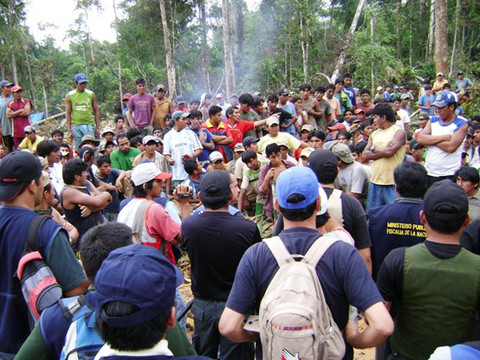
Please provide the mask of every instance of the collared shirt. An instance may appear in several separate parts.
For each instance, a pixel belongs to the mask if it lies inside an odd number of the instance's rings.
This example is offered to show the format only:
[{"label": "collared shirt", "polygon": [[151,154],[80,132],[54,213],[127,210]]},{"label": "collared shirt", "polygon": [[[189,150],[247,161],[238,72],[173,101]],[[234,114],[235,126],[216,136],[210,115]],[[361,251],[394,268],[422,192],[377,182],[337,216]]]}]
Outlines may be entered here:
[{"label": "collared shirt", "polygon": [[168,348],[168,340],[163,339],[153,347],[149,349],[144,350],[132,351],[125,351],[112,349],[107,342],[100,350],[95,357],[95,360],[98,360],[104,357],[112,356],[116,355],[125,356],[133,356],[137,357],[144,356],[151,356],[162,355],[173,356],[173,354]]}]

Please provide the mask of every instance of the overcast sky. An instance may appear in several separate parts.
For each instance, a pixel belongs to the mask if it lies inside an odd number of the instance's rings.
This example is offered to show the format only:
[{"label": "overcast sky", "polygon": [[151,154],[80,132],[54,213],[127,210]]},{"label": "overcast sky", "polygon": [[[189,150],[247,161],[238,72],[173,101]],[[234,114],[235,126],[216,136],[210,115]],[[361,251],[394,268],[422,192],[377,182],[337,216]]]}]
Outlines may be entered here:
[{"label": "overcast sky", "polygon": [[[67,32],[79,15],[80,11],[75,11],[76,0],[29,0],[27,7],[27,24],[36,40],[41,42],[49,35],[53,36],[56,45],[64,49],[68,49],[69,42],[66,38]],[[90,10],[88,14],[88,24],[93,37],[100,41],[106,40],[112,42],[116,40],[115,33],[111,25],[114,21],[113,0],[100,0],[104,11]],[[246,0],[249,9],[257,7],[260,0]],[[117,13],[120,18],[122,14],[118,12],[118,5],[117,7]],[[122,0],[116,0],[117,4]],[[45,30],[40,30],[43,26]]]}]

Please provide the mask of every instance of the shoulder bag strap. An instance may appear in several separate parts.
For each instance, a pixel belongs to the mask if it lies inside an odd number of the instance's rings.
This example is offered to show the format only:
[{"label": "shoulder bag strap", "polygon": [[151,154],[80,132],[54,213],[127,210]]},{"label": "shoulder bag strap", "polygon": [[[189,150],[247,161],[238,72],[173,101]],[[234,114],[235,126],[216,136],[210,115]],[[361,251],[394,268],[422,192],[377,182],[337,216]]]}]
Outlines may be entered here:
[{"label": "shoulder bag strap", "polygon": [[264,241],[272,253],[276,260],[279,266],[280,267],[290,262],[295,261],[294,259],[288,251],[280,237],[276,236],[271,238],[265,239]]},{"label": "shoulder bag strap", "polygon": [[341,240],[339,236],[336,236],[335,232],[331,233],[328,233],[318,238],[311,246],[307,252],[304,257],[304,261],[315,267],[324,254],[330,247],[332,245],[336,242]]},{"label": "shoulder bag strap", "polygon": [[28,226],[26,236],[25,251],[27,252],[40,251],[39,240],[39,235],[40,229],[43,224],[48,218],[47,216],[43,215],[36,215],[30,222]]}]

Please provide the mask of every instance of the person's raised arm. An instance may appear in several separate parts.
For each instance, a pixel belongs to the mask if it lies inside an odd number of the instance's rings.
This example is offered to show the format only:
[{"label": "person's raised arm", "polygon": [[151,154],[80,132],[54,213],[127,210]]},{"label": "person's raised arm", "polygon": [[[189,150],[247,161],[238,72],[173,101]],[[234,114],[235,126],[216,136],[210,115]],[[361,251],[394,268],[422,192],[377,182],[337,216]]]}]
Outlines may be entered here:
[{"label": "person's raised arm", "polygon": [[92,96],[92,105],[94,114],[95,126],[96,130],[95,131],[96,136],[99,137],[100,135],[100,117],[97,99],[95,93],[93,93]]}]

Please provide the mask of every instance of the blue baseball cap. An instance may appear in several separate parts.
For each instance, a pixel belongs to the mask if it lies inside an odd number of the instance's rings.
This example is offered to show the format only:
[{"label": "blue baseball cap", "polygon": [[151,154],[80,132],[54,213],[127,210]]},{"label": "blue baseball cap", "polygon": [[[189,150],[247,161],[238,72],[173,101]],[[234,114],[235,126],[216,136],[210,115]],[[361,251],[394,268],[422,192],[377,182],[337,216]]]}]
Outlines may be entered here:
[{"label": "blue baseball cap", "polygon": [[[179,269],[168,260],[155,248],[144,245],[135,244],[113,250],[103,262],[95,278],[96,302],[96,317],[111,327],[129,327],[142,324],[164,313],[174,305],[176,288],[183,282],[183,276]],[[136,306],[139,310],[127,316],[110,316],[104,312],[105,304],[116,301],[128,303]]]},{"label": "blue baseball cap", "polygon": [[[291,167],[281,173],[278,177],[276,184],[276,190],[277,200],[280,206],[285,209],[303,209],[315,202],[319,196],[319,186],[317,178],[314,172],[309,167]],[[295,194],[301,195],[304,199],[298,202],[294,202],[288,201],[288,198]]]},{"label": "blue baseball cap", "polygon": [[432,104],[432,106],[440,108],[442,108],[448,105],[449,104],[453,104],[457,102],[455,95],[448,91],[443,91],[438,94],[437,95],[435,100]]},{"label": "blue baseball cap", "polygon": [[88,82],[87,77],[86,75],[82,73],[79,73],[74,76],[74,81],[77,83],[84,83]]}]

